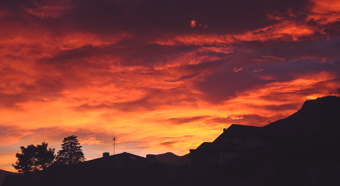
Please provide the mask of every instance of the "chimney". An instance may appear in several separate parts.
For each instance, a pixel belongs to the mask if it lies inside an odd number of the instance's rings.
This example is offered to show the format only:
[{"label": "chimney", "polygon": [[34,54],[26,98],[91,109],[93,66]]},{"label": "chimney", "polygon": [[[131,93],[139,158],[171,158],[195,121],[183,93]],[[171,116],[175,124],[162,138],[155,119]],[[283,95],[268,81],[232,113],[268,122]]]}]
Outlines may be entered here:
[{"label": "chimney", "polygon": [[109,157],[109,152],[104,152],[103,155],[104,160],[105,159]]},{"label": "chimney", "polygon": [[146,159],[150,162],[148,163],[155,163],[156,161],[156,155],[151,154],[147,154],[149,155],[146,155]]}]

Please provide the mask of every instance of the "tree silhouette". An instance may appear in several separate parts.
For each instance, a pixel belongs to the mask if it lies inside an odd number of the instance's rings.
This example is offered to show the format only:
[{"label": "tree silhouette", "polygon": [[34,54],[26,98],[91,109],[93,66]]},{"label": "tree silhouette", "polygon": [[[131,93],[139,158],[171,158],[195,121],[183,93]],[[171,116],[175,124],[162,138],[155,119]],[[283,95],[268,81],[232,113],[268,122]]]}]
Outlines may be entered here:
[{"label": "tree silhouette", "polygon": [[22,153],[17,153],[16,156],[18,158],[15,164],[12,164],[13,167],[19,171],[17,172],[22,172],[26,174],[30,172],[40,171],[44,170],[52,164],[55,158],[55,149],[47,148],[48,144],[44,142],[40,145],[35,146],[32,144],[33,145],[28,145],[26,149],[24,146],[20,146],[21,152]]},{"label": "tree silhouette", "polygon": [[329,91],[329,95],[338,96],[340,96],[340,88],[336,88],[336,89]]},{"label": "tree silhouette", "polygon": [[80,145],[78,141],[77,136],[73,135],[65,138],[64,138],[62,146],[62,150],[59,151],[56,159],[56,163],[62,165],[69,165],[76,164],[85,160],[85,158]]},{"label": "tree silhouette", "polygon": [[55,149],[50,149],[52,148],[47,149],[48,144],[44,142],[43,141],[42,145],[37,145],[37,151],[38,153],[36,155],[37,159],[37,163],[39,170],[45,170],[52,164],[55,159],[56,155],[55,154]]}]

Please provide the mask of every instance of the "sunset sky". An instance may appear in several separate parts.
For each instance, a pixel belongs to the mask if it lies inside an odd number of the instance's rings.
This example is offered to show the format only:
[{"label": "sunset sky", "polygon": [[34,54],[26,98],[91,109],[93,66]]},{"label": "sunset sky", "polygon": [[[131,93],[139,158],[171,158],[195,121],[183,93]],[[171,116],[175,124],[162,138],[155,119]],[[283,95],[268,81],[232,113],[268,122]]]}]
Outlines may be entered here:
[{"label": "sunset sky", "polygon": [[213,140],[233,123],[257,126],[262,126],[296,112],[306,100],[326,95],[331,89],[340,88],[340,0],[150,0],[0,0],[0,169],[15,171],[11,165],[16,161],[15,153],[20,152],[19,147],[46,142],[58,152],[64,137],[77,134],[87,160],[101,157],[103,152],[112,152],[112,136],[117,138],[116,152],[128,152],[142,156],[167,152],[183,155],[203,142]]}]

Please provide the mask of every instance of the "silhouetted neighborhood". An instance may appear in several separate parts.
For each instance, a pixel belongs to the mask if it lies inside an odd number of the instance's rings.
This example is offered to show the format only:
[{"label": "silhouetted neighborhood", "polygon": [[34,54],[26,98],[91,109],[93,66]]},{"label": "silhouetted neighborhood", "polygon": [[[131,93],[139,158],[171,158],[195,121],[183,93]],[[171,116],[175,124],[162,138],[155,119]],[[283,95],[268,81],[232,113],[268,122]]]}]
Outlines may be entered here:
[{"label": "silhouetted neighborhood", "polygon": [[333,186],[340,186],[340,97],[330,96],[306,101],[300,110],[287,118],[271,123],[264,127],[232,125],[212,142],[204,142],[195,149],[191,149],[189,154],[181,157],[170,153],[158,155],[149,155],[143,157],[125,152],[110,156],[107,152],[100,158],[69,165],[57,165],[51,166],[44,171],[23,175],[8,175],[1,186],[44,186],[48,185],[55,186],[72,186],[76,185],[85,186],[95,185],[106,186],[113,185],[124,186],[141,185],[145,186],[152,185],[186,186],[201,185],[260,186],[271,186],[275,185],[290,186],[314,186],[318,185]]}]

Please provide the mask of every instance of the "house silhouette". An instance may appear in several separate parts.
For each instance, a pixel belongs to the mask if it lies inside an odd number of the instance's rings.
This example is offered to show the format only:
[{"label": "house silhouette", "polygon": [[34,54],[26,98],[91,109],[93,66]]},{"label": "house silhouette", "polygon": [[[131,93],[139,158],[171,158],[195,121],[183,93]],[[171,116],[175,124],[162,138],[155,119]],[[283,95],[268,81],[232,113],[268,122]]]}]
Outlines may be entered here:
[{"label": "house silhouette", "polygon": [[[26,176],[16,177],[15,180],[10,177],[5,180],[3,186],[10,186],[23,185],[23,182],[26,182],[25,185],[50,186],[73,186],[77,185],[88,186],[98,185],[102,186],[111,185],[136,185],[140,184],[153,185],[164,185],[171,182],[174,179],[175,167],[167,164],[156,161],[155,155],[149,155],[145,158],[140,156],[125,152],[111,156],[107,153],[103,153],[103,157],[79,163],[74,165],[64,166],[60,166],[56,165],[51,167],[44,173],[34,173]],[[39,180],[31,181],[39,174]]]}]

